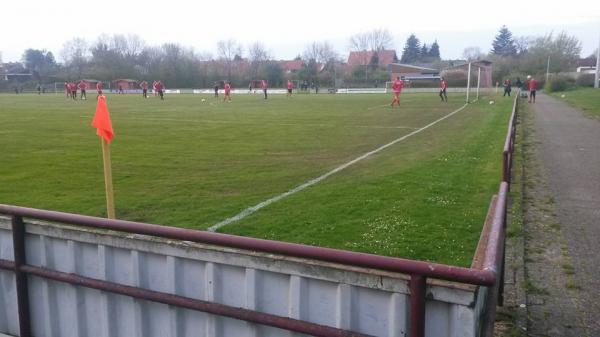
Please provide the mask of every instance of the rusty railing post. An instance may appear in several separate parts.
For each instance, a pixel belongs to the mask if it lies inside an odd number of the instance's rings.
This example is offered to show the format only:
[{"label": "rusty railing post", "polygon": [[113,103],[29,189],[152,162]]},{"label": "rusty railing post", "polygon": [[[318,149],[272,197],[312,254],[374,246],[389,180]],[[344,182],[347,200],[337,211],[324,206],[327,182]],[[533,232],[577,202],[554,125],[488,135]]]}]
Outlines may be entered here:
[{"label": "rusty railing post", "polygon": [[505,271],[505,261],[504,250],[503,248],[501,262],[500,264],[498,292],[498,306],[503,306],[504,298],[503,294],[504,292],[504,283],[505,279],[504,275]]},{"label": "rusty railing post", "polygon": [[31,337],[30,319],[29,299],[27,274],[20,270],[21,266],[26,265],[25,238],[25,226],[22,217],[14,215],[12,218],[12,225],[13,245],[15,269],[14,269],[16,285],[18,310],[19,325],[20,337]]},{"label": "rusty railing post", "polygon": [[502,181],[504,181],[508,183],[510,182],[510,172],[509,159],[509,155],[510,155],[508,150],[504,150],[503,152],[502,169]]},{"label": "rusty railing post", "polygon": [[411,275],[410,284],[410,337],[425,337],[425,306],[426,284],[426,277],[419,275]]}]

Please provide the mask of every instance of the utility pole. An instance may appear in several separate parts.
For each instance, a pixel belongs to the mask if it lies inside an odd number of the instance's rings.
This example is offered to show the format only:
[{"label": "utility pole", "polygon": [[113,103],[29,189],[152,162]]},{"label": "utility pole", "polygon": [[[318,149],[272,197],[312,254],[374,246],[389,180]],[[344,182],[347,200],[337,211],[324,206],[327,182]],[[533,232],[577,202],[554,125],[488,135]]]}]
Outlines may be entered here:
[{"label": "utility pole", "polygon": [[479,99],[480,83],[481,71],[481,67],[478,67],[478,71],[477,86],[476,97],[477,101]]},{"label": "utility pole", "polygon": [[600,40],[599,38],[599,43],[597,53],[596,69],[595,76],[594,88],[599,88],[600,74]]},{"label": "utility pole", "polygon": [[548,82],[549,78],[549,72],[550,60],[550,56],[548,56],[547,66],[546,77],[546,83]]}]

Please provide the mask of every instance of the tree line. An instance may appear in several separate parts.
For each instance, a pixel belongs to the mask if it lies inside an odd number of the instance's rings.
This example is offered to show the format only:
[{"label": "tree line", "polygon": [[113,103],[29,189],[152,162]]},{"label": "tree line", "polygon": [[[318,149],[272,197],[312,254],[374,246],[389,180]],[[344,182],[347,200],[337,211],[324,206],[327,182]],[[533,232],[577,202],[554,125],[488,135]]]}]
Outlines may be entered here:
[{"label": "tree line", "polygon": [[[160,79],[170,87],[210,87],[215,81],[228,80],[238,86],[247,84],[249,80],[266,79],[273,85],[282,85],[287,78],[331,85],[341,82],[367,84],[389,81],[389,74],[379,61],[379,52],[393,49],[393,37],[386,29],[377,29],[350,36],[348,50],[356,52],[373,52],[358,54],[366,57],[352,70],[343,65],[344,61],[328,41],[314,42],[306,46],[304,51],[294,59],[303,61],[301,69],[292,73],[284,73],[280,63],[274,60],[268,49],[259,41],[245,46],[233,39],[218,41],[215,55],[199,52],[176,43],[167,43],[157,46],[149,45],[137,35],[100,35],[93,43],[77,37],[66,42],[60,52],[63,62],[59,63],[52,52],[44,50],[28,49],[23,53],[21,63],[13,63],[11,72],[32,73],[33,81],[45,83],[86,78],[107,81],[122,78],[141,80]],[[503,26],[493,40],[489,53],[484,53],[477,47],[466,48],[463,53],[464,60],[488,59],[494,63],[494,78],[531,74],[539,74],[545,72],[547,58],[550,57],[550,72],[559,72],[573,69],[579,59],[581,44],[576,38],[568,35],[564,32],[537,37],[514,37],[508,28]],[[422,42],[412,33],[405,42],[399,62],[422,65],[441,69],[450,63],[442,60],[437,40],[430,44]]]},{"label": "tree line", "polygon": [[[393,39],[389,31],[382,29],[375,30],[354,35],[349,39],[349,50],[354,51],[375,51],[374,55],[363,63],[368,69],[361,67],[355,71],[343,66],[344,60],[328,41],[312,42],[294,59],[302,61],[302,68],[292,73],[285,73],[281,66],[261,42],[255,42],[245,46],[233,39],[218,41],[215,56],[208,53],[201,53],[177,43],[168,43],[158,46],[149,45],[137,35],[100,35],[93,43],[81,38],[73,38],[65,43],[60,51],[62,62],[58,62],[52,52],[44,50],[28,49],[23,53],[21,63],[13,64],[12,72],[31,73],[34,81],[43,83],[75,80],[84,78],[108,81],[119,78],[144,79],[160,79],[172,87],[210,87],[215,81],[228,80],[238,86],[247,84],[250,80],[267,79],[271,85],[282,85],[286,79],[305,80],[312,83],[319,82],[325,85],[333,85],[337,83],[382,82],[389,80],[386,70],[378,61],[378,51],[393,49]],[[439,59],[439,49],[436,42],[430,49]],[[366,70],[368,77],[361,74]]]},{"label": "tree line", "polygon": [[[508,78],[513,80],[518,77],[522,79],[528,75],[532,75],[543,81],[547,69],[550,74],[555,74],[574,71],[580,58],[582,47],[581,43],[576,37],[568,35],[565,31],[556,34],[552,32],[542,36],[525,36],[515,37],[506,26],[502,26],[492,42],[490,53],[486,54],[476,47],[466,48],[463,53],[463,58],[470,60],[486,58],[493,62],[493,78],[499,80]],[[548,60],[550,61],[548,70]]]},{"label": "tree line", "polygon": [[25,50],[20,63],[9,64],[11,73],[31,73],[35,82],[46,83],[82,79],[92,79],[106,81],[117,79],[160,79],[171,87],[211,87],[215,81],[229,80],[235,85],[247,85],[250,80],[266,79],[273,85],[282,85],[287,78],[315,81],[326,81],[332,79],[336,70],[334,66],[342,61],[329,42],[315,42],[306,47],[305,51],[295,59],[303,61],[303,68],[293,74],[284,74],[279,61],[274,60],[267,48],[261,42],[255,42],[245,47],[234,39],[224,40],[217,43],[217,56],[201,53],[177,43],[166,43],[159,46],[150,46],[137,35],[116,35],[101,35],[92,43],[80,38],[74,38],[66,42],[60,52],[63,62],[58,63],[52,52],[46,50],[30,49]]}]

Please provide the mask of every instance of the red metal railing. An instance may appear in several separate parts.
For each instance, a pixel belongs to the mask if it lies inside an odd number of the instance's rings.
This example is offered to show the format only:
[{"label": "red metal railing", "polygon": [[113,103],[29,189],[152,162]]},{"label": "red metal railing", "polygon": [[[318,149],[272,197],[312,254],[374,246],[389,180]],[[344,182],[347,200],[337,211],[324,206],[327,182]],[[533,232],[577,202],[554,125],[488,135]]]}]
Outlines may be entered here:
[{"label": "red metal railing", "polygon": [[[489,238],[500,239],[496,242],[488,240],[486,243],[485,259],[483,264],[484,268],[495,268],[499,277],[494,286],[492,287],[486,303],[486,316],[482,325],[482,336],[493,336],[493,328],[495,319],[496,307],[498,305],[502,306],[504,301],[503,293],[504,289],[505,255],[505,247],[506,219],[508,203],[508,193],[510,188],[511,176],[511,170],[513,163],[514,148],[516,135],[516,126],[520,92],[520,88],[516,94],[514,99],[510,119],[509,117],[508,129],[503,150],[502,173],[502,181],[499,192],[495,200],[492,204],[491,208],[495,208],[493,214],[492,225],[490,229]],[[492,259],[492,254],[495,255]]]},{"label": "red metal railing", "polygon": [[0,214],[12,215],[14,261],[0,260],[0,268],[14,271],[16,278],[20,333],[21,337],[31,337],[29,317],[27,275],[33,275],[72,284],[210,313],[316,336],[367,336],[360,333],[240,308],[150,290],[27,265],[25,255],[25,230],[23,218],[41,219],[92,228],[112,230],[210,244],[289,256],[402,273],[410,275],[410,337],[422,337],[425,333],[425,302],[427,278],[432,278],[488,287],[492,289],[487,303],[488,321],[493,321],[497,296],[501,299],[504,261],[504,244],[508,187],[515,133],[515,120],[518,98],[514,103],[503,155],[503,181],[500,185],[498,195],[494,196],[474,260],[482,261],[476,267],[468,268],[319,247],[178,228],[135,222],[109,219],[6,205],[0,204]]},{"label": "red metal railing", "polygon": [[510,185],[510,178],[511,180],[510,172],[512,165],[512,157],[514,148],[514,144],[516,133],[516,114],[517,114],[520,91],[518,89],[513,105],[511,114],[508,125],[508,130],[503,150],[503,167],[502,180],[508,182]]}]

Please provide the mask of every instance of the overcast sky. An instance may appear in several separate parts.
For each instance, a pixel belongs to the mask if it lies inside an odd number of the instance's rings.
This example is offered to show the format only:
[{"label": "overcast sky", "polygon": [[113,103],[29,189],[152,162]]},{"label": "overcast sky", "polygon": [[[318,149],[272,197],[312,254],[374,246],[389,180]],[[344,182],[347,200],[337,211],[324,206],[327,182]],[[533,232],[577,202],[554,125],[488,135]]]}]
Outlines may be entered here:
[{"label": "overcast sky", "polygon": [[341,55],[348,53],[348,38],[354,34],[384,27],[393,35],[395,49],[400,53],[409,34],[414,32],[421,41],[429,44],[437,38],[443,59],[460,58],[465,47],[477,46],[487,53],[495,36],[502,25],[506,25],[515,36],[536,36],[563,31],[578,38],[583,44],[582,56],[588,56],[598,47],[600,36],[600,0],[542,1],[536,0],[514,1],[423,1],[389,0],[369,1],[296,0],[234,0],[216,1],[206,0],[186,1],[74,0],[68,1],[10,0],[0,2],[0,50],[4,62],[20,60],[23,51],[28,48],[52,50],[58,60],[63,43],[75,37],[82,37],[92,43],[102,33],[137,34],[150,45],[158,45],[167,42],[176,42],[200,52],[206,52],[216,55],[216,41],[233,38],[245,46],[257,41],[262,42],[276,59],[290,59],[303,52],[306,46],[314,41],[329,41]]}]

